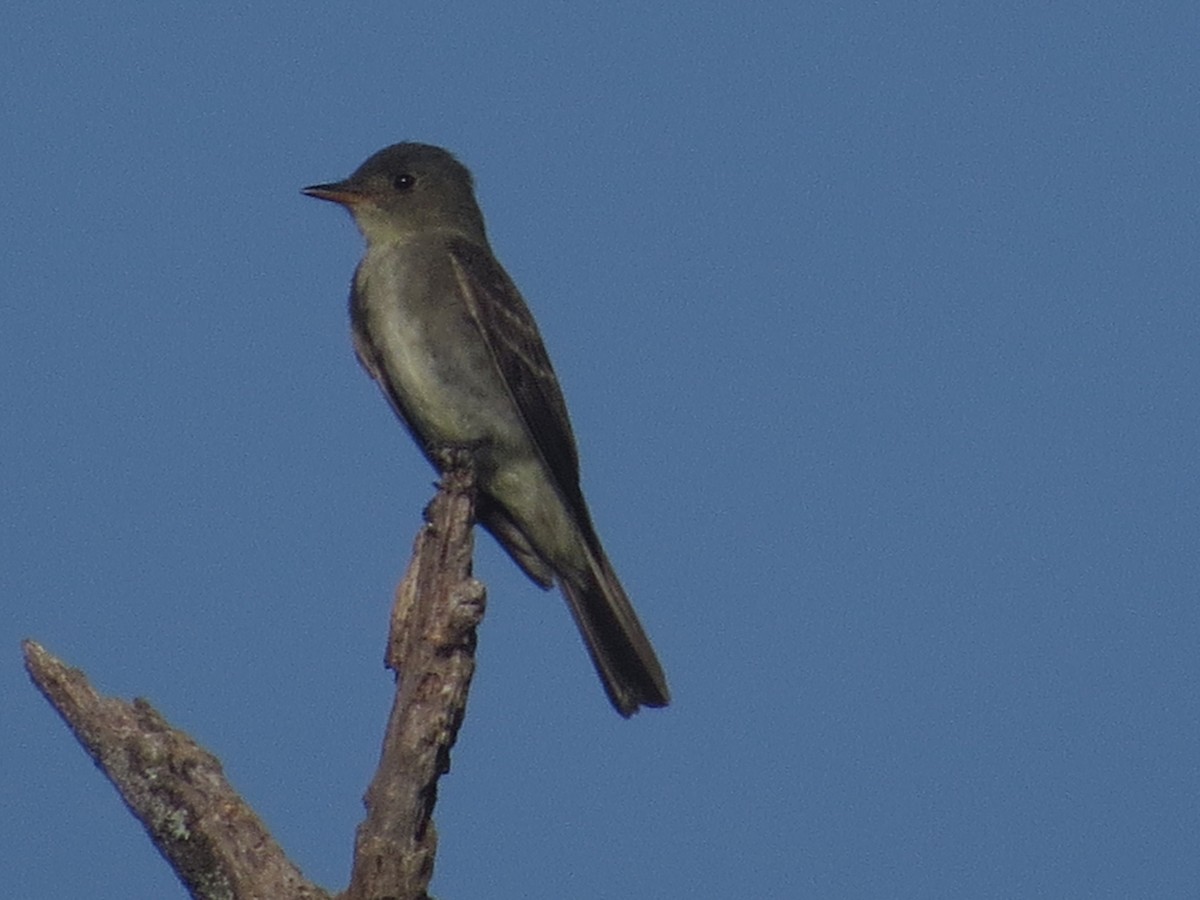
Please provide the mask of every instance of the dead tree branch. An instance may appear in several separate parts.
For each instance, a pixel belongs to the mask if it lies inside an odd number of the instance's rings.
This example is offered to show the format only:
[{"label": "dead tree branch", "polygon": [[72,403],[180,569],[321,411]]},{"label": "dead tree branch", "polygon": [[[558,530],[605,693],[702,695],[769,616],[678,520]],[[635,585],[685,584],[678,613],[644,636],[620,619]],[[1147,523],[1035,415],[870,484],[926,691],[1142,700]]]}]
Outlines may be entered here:
[{"label": "dead tree branch", "polygon": [[171,727],[145,700],[124,701],[99,695],[80,670],[71,668],[33,641],[23,642],[26,667],[30,677],[120,793],[130,811],[144,825],[148,835],[194,898],[203,900],[238,900],[242,898],[328,900],[330,894],[305,880],[297,867],[290,862],[256,815],[226,780],[219,761],[185,734]]},{"label": "dead tree branch", "polygon": [[[397,691],[385,734],[380,764],[365,797],[367,817],[357,830],[351,883],[341,900],[425,900],[433,868],[437,836],[431,820],[439,777],[449,769],[449,755],[464,716],[467,694],[474,669],[475,632],[484,612],[484,587],[471,577],[472,533],[475,500],[473,474],[460,460],[448,467],[416,541],[410,566],[396,593],[385,662],[397,675]],[[201,900],[331,900],[331,893],[307,881],[225,777],[219,760],[172,726],[143,699],[128,702],[98,695],[82,672],[66,665],[35,642],[26,640],[23,648],[28,675],[115,787],[192,896]]]},{"label": "dead tree branch", "polygon": [[470,468],[446,468],[436,497],[426,515],[430,523],[418,534],[410,566],[397,591],[385,664],[396,672],[398,688],[386,731],[380,764],[365,797],[367,817],[357,830],[354,864],[347,900],[375,900],[379,898],[425,899],[436,852],[436,833],[431,819],[440,775],[449,770],[449,756],[464,715],[468,691],[475,664],[476,628],[484,615],[484,586],[470,576],[473,545],[474,488]]}]

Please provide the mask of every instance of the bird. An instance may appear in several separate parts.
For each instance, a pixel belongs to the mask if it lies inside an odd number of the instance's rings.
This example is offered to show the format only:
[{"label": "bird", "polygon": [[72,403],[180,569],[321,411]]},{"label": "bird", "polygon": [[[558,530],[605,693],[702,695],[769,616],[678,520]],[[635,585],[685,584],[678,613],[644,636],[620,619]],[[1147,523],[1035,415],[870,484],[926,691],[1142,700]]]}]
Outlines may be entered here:
[{"label": "bird", "polygon": [[304,195],[341,205],[350,212],[367,245],[352,279],[349,304],[355,354],[429,461],[441,472],[449,450],[469,454],[477,486],[476,518],[534,583],[546,590],[558,583],[608,697],[617,712],[627,718],[641,707],[664,707],[670,700],[666,678],[651,643],[600,542],[581,488],[577,445],[559,383],[529,307],[491,249],[470,171],[445,148],[405,141],[377,151],[344,180],[303,188]]}]

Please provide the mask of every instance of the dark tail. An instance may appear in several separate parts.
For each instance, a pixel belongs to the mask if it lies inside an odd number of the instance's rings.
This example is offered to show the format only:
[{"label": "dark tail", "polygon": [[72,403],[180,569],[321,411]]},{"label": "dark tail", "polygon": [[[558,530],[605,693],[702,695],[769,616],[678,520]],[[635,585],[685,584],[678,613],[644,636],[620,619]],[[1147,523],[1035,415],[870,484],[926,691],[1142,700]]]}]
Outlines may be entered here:
[{"label": "dark tail", "polygon": [[655,653],[622,587],[597,541],[593,543],[590,554],[594,563],[589,572],[577,580],[560,579],[561,587],[610,701],[622,716],[629,717],[642,706],[663,707],[669,703],[669,693],[664,675]]}]

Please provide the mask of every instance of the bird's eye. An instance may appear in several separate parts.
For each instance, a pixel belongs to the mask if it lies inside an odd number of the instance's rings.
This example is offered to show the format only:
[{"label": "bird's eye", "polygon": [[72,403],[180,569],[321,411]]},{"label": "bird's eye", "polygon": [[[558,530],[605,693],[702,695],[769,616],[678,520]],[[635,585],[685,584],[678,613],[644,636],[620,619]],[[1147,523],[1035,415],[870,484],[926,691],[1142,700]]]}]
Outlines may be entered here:
[{"label": "bird's eye", "polygon": [[397,175],[392,178],[393,187],[398,191],[405,192],[411,189],[415,183],[416,179],[413,175],[406,173]]}]

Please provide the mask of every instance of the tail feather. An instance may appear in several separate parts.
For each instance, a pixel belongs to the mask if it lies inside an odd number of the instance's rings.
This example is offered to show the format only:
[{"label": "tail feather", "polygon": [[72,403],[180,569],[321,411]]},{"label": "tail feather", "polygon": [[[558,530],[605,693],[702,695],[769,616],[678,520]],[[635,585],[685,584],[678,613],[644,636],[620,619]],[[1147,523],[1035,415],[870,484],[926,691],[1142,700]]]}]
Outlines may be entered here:
[{"label": "tail feather", "polygon": [[622,716],[629,717],[642,706],[663,707],[669,703],[669,693],[664,674],[651,644],[607,558],[599,547],[594,546],[590,555],[594,564],[582,577],[563,577],[559,583],[610,701]]}]

